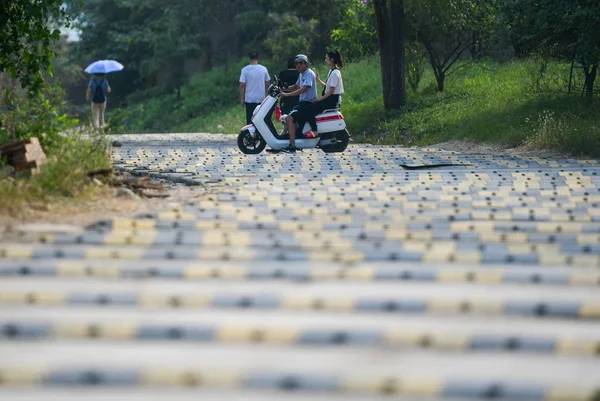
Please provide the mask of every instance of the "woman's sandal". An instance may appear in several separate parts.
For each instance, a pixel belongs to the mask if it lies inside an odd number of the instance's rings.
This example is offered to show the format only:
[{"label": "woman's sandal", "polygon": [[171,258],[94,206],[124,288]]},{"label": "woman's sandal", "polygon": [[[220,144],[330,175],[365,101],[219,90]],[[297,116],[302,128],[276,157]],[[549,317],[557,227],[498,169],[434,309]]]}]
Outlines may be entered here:
[{"label": "woman's sandal", "polygon": [[313,131],[309,131],[304,135],[309,138],[314,138],[318,137],[318,133]]}]

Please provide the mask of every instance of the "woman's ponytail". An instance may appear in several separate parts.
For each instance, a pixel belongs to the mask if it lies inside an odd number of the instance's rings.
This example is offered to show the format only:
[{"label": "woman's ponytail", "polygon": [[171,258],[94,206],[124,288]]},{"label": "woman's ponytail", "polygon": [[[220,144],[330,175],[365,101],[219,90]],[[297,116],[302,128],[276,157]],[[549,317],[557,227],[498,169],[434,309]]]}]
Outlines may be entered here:
[{"label": "woman's ponytail", "polygon": [[329,51],[327,54],[329,58],[331,58],[338,67],[343,67],[344,61],[343,63],[343,58],[340,52],[336,49],[337,50]]}]

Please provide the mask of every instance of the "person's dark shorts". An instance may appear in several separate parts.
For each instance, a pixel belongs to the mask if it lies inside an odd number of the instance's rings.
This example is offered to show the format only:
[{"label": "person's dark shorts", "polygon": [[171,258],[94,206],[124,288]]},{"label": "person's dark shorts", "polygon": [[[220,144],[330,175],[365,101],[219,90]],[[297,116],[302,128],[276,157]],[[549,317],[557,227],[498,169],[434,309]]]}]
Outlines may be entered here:
[{"label": "person's dark shorts", "polygon": [[289,114],[299,126],[303,126],[306,121],[311,117],[313,108],[313,103],[309,101],[300,102],[293,108]]},{"label": "person's dark shorts", "polygon": [[281,113],[289,115],[291,111],[298,103],[298,97],[287,97],[282,99],[280,103]]}]

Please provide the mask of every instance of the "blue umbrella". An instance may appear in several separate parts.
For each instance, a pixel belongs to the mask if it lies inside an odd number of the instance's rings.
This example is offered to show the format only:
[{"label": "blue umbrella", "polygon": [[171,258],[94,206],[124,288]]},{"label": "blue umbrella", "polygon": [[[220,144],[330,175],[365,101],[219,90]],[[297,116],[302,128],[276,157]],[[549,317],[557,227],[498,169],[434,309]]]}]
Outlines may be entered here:
[{"label": "blue umbrella", "polygon": [[113,60],[99,60],[89,65],[85,70],[86,73],[93,74],[104,74],[116,71],[123,70],[124,66],[118,62]]}]

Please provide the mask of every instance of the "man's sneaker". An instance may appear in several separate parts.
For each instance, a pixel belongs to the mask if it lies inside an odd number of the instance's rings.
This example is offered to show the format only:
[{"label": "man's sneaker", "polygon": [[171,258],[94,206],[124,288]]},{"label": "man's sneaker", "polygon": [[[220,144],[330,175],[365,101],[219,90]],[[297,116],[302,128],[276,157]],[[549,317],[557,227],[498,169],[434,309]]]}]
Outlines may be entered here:
[{"label": "man's sneaker", "polygon": [[273,154],[276,154],[281,152],[281,150],[273,149],[269,148],[271,149],[266,149],[266,152]]},{"label": "man's sneaker", "polygon": [[296,153],[296,147],[292,145],[289,145],[288,147],[281,149],[282,152],[287,153]]}]

